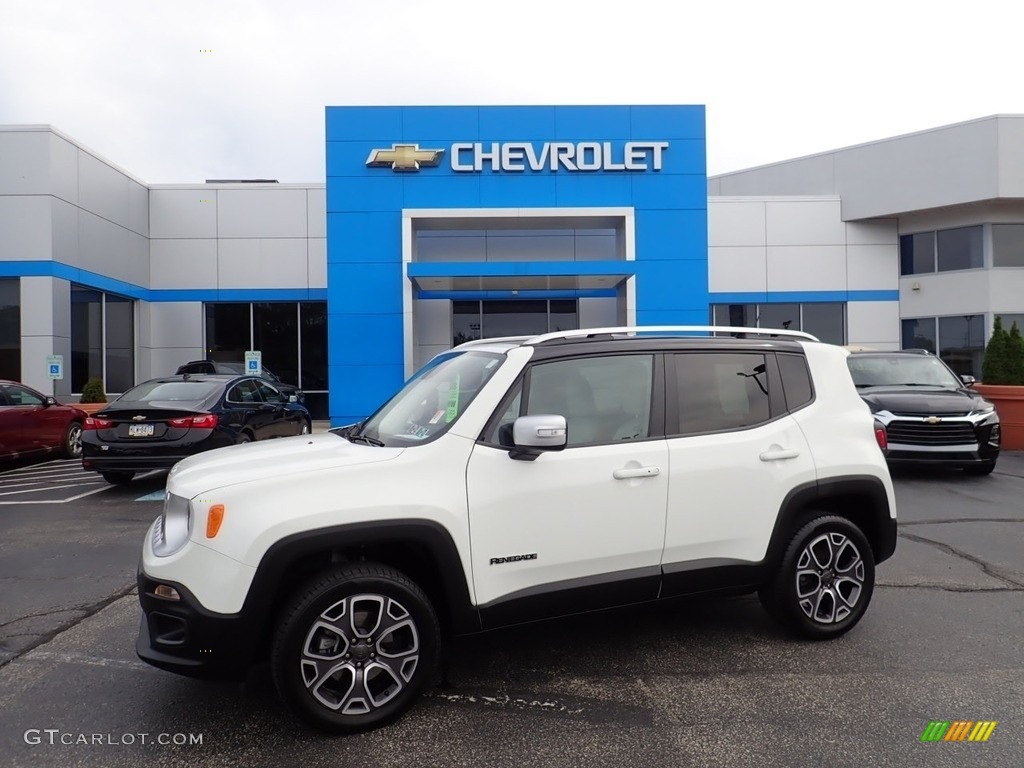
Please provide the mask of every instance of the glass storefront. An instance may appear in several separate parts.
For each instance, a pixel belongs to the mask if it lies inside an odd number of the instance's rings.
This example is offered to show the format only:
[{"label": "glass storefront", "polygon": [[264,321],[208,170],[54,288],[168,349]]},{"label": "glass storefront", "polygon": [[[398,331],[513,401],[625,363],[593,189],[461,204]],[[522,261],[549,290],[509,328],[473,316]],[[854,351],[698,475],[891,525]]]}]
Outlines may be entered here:
[{"label": "glass storefront", "polygon": [[21,335],[20,312],[20,279],[0,279],[0,378],[16,381],[21,381],[21,348],[20,341]]},{"label": "glass storefront", "polygon": [[327,386],[327,310],[325,302],[280,302],[240,303],[209,303],[205,305],[205,340],[208,359],[222,362],[243,362],[246,350],[260,350],[263,366],[284,382],[298,386],[304,392],[306,404],[315,419],[328,419]]},{"label": "glass storefront", "polygon": [[720,304],[712,307],[713,324],[719,326],[772,328],[802,331],[813,335],[823,342],[840,345],[846,344],[845,314],[846,304],[837,302],[810,303]]},{"label": "glass storefront", "polygon": [[120,394],[135,384],[135,343],[134,300],[76,285],[71,285],[71,376],[72,392],[79,393],[90,378],[102,380],[106,394]]},{"label": "glass storefront", "polygon": [[579,329],[578,303],[576,299],[542,300],[477,300],[452,302],[452,345],[456,346],[462,343],[483,338],[524,335],[536,335],[554,331]]}]

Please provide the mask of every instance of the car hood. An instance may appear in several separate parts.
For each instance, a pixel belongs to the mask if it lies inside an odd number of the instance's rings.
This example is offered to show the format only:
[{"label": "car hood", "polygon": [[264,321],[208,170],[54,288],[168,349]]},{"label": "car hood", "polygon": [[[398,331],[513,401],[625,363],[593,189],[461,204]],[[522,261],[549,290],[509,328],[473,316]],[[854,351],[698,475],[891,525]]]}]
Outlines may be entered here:
[{"label": "car hood", "polygon": [[929,415],[959,414],[991,408],[991,404],[979,395],[968,390],[947,390],[912,387],[875,387],[860,390],[861,397],[867,402],[873,411],[888,411],[894,413]]},{"label": "car hood", "polygon": [[173,467],[168,477],[167,492],[188,498],[223,487],[299,473],[308,473],[326,469],[336,469],[390,460],[399,456],[405,449],[354,444],[336,434],[318,434],[277,439],[228,447],[202,453],[186,458]]}]

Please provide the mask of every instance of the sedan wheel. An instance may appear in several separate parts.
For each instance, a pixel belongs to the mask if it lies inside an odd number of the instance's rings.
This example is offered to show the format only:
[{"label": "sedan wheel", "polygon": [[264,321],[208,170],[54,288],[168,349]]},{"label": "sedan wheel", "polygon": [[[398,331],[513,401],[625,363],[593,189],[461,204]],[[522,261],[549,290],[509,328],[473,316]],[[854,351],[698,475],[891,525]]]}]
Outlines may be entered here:
[{"label": "sedan wheel", "polygon": [[72,422],[67,428],[63,444],[63,451],[66,457],[72,459],[80,458],[82,454],[82,425],[77,422]]},{"label": "sedan wheel", "polygon": [[404,575],[381,564],[362,563],[343,567],[322,575],[305,586],[285,611],[274,638],[272,657],[274,681],[283,699],[304,719],[323,730],[339,733],[364,731],[384,724],[400,715],[412,704],[436,670],[440,641],[437,618],[426,595]]},{"label": "sedan wheel", "polygon": [[311,427],[309,421],[302,421],[300,428],[299,435],[307,435],[311,433]]},{"label": "sedan wheel", "polygon": [[860,621],[872,596],[874,583],[874,560],[870,545],[859,528],[847,519],[835,516],[823,516],[810,521],[801,528],[792,539],[773,580],[758,592],[763,604],[774,617],[800,635],[814,639],[828,639],[845,633]]}]

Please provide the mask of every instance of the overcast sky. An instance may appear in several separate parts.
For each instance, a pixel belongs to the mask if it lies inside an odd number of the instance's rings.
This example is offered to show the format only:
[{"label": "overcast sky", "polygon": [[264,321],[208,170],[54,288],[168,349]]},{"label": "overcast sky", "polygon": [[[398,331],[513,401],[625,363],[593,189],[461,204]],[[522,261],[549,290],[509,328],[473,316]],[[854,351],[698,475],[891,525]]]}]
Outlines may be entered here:
[{"label": "overcast sky", "polygon": [[999,113],[1024,113],[1024,80],[1018,26],[1008,15],[1013,3],[885,0],[850,2],[625,0],[420,1],[404,0],[0,0],[0,123],[51,124],[147,183],[195,182],[210,178],[274,178],[284,182],[324,182],[324,107],[328,105],[507,104],[706,104],[709,175]]}]

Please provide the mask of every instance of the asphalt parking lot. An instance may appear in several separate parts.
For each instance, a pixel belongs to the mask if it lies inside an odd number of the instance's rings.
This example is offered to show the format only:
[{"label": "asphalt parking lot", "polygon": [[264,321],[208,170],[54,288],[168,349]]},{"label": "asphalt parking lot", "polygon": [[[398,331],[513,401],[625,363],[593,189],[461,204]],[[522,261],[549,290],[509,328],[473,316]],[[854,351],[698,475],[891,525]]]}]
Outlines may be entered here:
[{"label": "asphalt parking lot", "polygon": [[[446,676],[406,717],[388,728],[349,738],[326,738],[297,723],[280,709],[266,669],[257,668],[243,685],[193,681],[149,668],[133,655],[138,613],[133,581],[142,534],[157,513],[164,477],[158,474],[70,501],[57,500],[0,506],[0,766],[48,766],[337,764],[411,766],[1021,766],[1024,761],[1024,454],[1006,454],[990,478],[901,473],[895,477],[901,521],[897,554],[878,569],[878,586],[868,616],[851,634],[830,643],[797,642],[775,628],[752,597],[630,609],[510,629],[452,642]],[[921,734],[932,720],[997,721],[988,742],[921,743]]]}]

